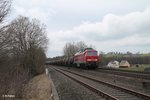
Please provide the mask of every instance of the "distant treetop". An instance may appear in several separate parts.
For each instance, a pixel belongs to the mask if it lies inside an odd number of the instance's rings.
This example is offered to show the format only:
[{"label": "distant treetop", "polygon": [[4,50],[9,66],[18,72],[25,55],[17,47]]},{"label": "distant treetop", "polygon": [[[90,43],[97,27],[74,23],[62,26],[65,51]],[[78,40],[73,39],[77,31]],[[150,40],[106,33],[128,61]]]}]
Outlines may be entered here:
[{"label": "distant treetop", "polygon": [[84,51],[87,50],[95,50],[92,48],[85,48]]}]

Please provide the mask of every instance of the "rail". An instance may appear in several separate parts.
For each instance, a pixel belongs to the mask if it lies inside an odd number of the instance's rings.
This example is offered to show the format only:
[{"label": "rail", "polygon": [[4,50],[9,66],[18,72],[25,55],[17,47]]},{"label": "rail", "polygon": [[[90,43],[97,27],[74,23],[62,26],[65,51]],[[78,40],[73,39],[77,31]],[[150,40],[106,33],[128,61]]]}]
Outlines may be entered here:
[{"label": "rail", "polygon": [[[77,75],[81,77],[83,77],[90,80],[97,82],[101,84],[104,84],[115,88],[129,93],[136,96],[140,98],[142,98],[146,100],[150,100],[150,96],[146,94],[140,93],[136,91],[128,89],[124,87],[122,87],[108,83],[109,82],[103,82],[103,81],[88,77],[74,72],[62,69],[61,70]],[[56,70],[64,74],[66,74],[61,71],[55,68]],[[104,95],[106,95],[104,92],[103,94],[101,90],[100,92]],[[78,81],[78,80],[72,78],[73,80]],[[82,84],[85,84],[87,87],[87,84],[83,83],[82,81]],[[71,78],[71,76],[67,75],[67,76]],[[99,91],[99,90],[94,89],[96,90],[94,91]],[[81,84],[81,83],[80,82],[80,84]],[[89,87],[90,86],[88,86],[88,87]],[[92,88],[92,87],[91,86],[91,88]],[[116,98],[115,97],[115,99],[116,99]]]}]

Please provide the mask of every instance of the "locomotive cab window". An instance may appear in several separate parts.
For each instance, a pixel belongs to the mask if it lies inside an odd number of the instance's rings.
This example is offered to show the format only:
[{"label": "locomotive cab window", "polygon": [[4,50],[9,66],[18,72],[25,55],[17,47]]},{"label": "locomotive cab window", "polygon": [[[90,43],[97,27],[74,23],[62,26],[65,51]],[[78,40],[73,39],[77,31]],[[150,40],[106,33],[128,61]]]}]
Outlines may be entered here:
[{"label": "locomotive cab window", "polygon": [[87,54],[87,56],[97,56],[97,52],[93,51],[88,51]]},{"label": "locomotive cab window", "polygon": [[93,56],[97,56],[97,52],[93,52]]}]

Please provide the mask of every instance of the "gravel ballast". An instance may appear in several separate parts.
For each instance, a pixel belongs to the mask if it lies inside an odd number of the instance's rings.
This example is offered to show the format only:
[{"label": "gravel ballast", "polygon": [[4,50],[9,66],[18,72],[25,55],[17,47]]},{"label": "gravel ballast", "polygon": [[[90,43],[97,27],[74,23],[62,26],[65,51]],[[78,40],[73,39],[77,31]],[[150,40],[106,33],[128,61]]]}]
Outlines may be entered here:
[{"label": "gravel ballast", "polygon": [[71,79],[62,74],[58,72],[53,69],[49,68],[49,72],[51,76],[51,78],[54,83],[56,89],[59,96],[59,99],[62,100],[105,100],[105,99],[99,96],[93,92],[81,85],[77,83]]},{"label": "gravel ballast", "polygon": [[133,78],[129,77],[121,76],[112,74],[104,73],[99,72],[95,70],[88,70],[76,68],[69,68],[69,69],[66,67],[58,67],[61,68],[66,69],[70,71],[74,71],[80,74],[82,74],[88,76],[94,77],[105,82],[106,82],[120,86],[122,86],[136,91],[148,94],[148,95],[150,94],[149,90],[144,89],[142,86],[142,79]]}]

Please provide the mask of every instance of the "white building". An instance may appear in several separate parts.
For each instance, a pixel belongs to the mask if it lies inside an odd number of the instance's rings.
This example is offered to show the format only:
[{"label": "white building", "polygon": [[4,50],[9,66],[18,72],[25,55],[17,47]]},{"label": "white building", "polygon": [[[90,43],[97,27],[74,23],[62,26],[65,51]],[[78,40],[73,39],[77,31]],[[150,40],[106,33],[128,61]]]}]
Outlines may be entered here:
[{"label": "white building", "polygon": [[113,68],[119,68],[119,62],[115,60],[114,61],[110,61],[107,66]]}]

